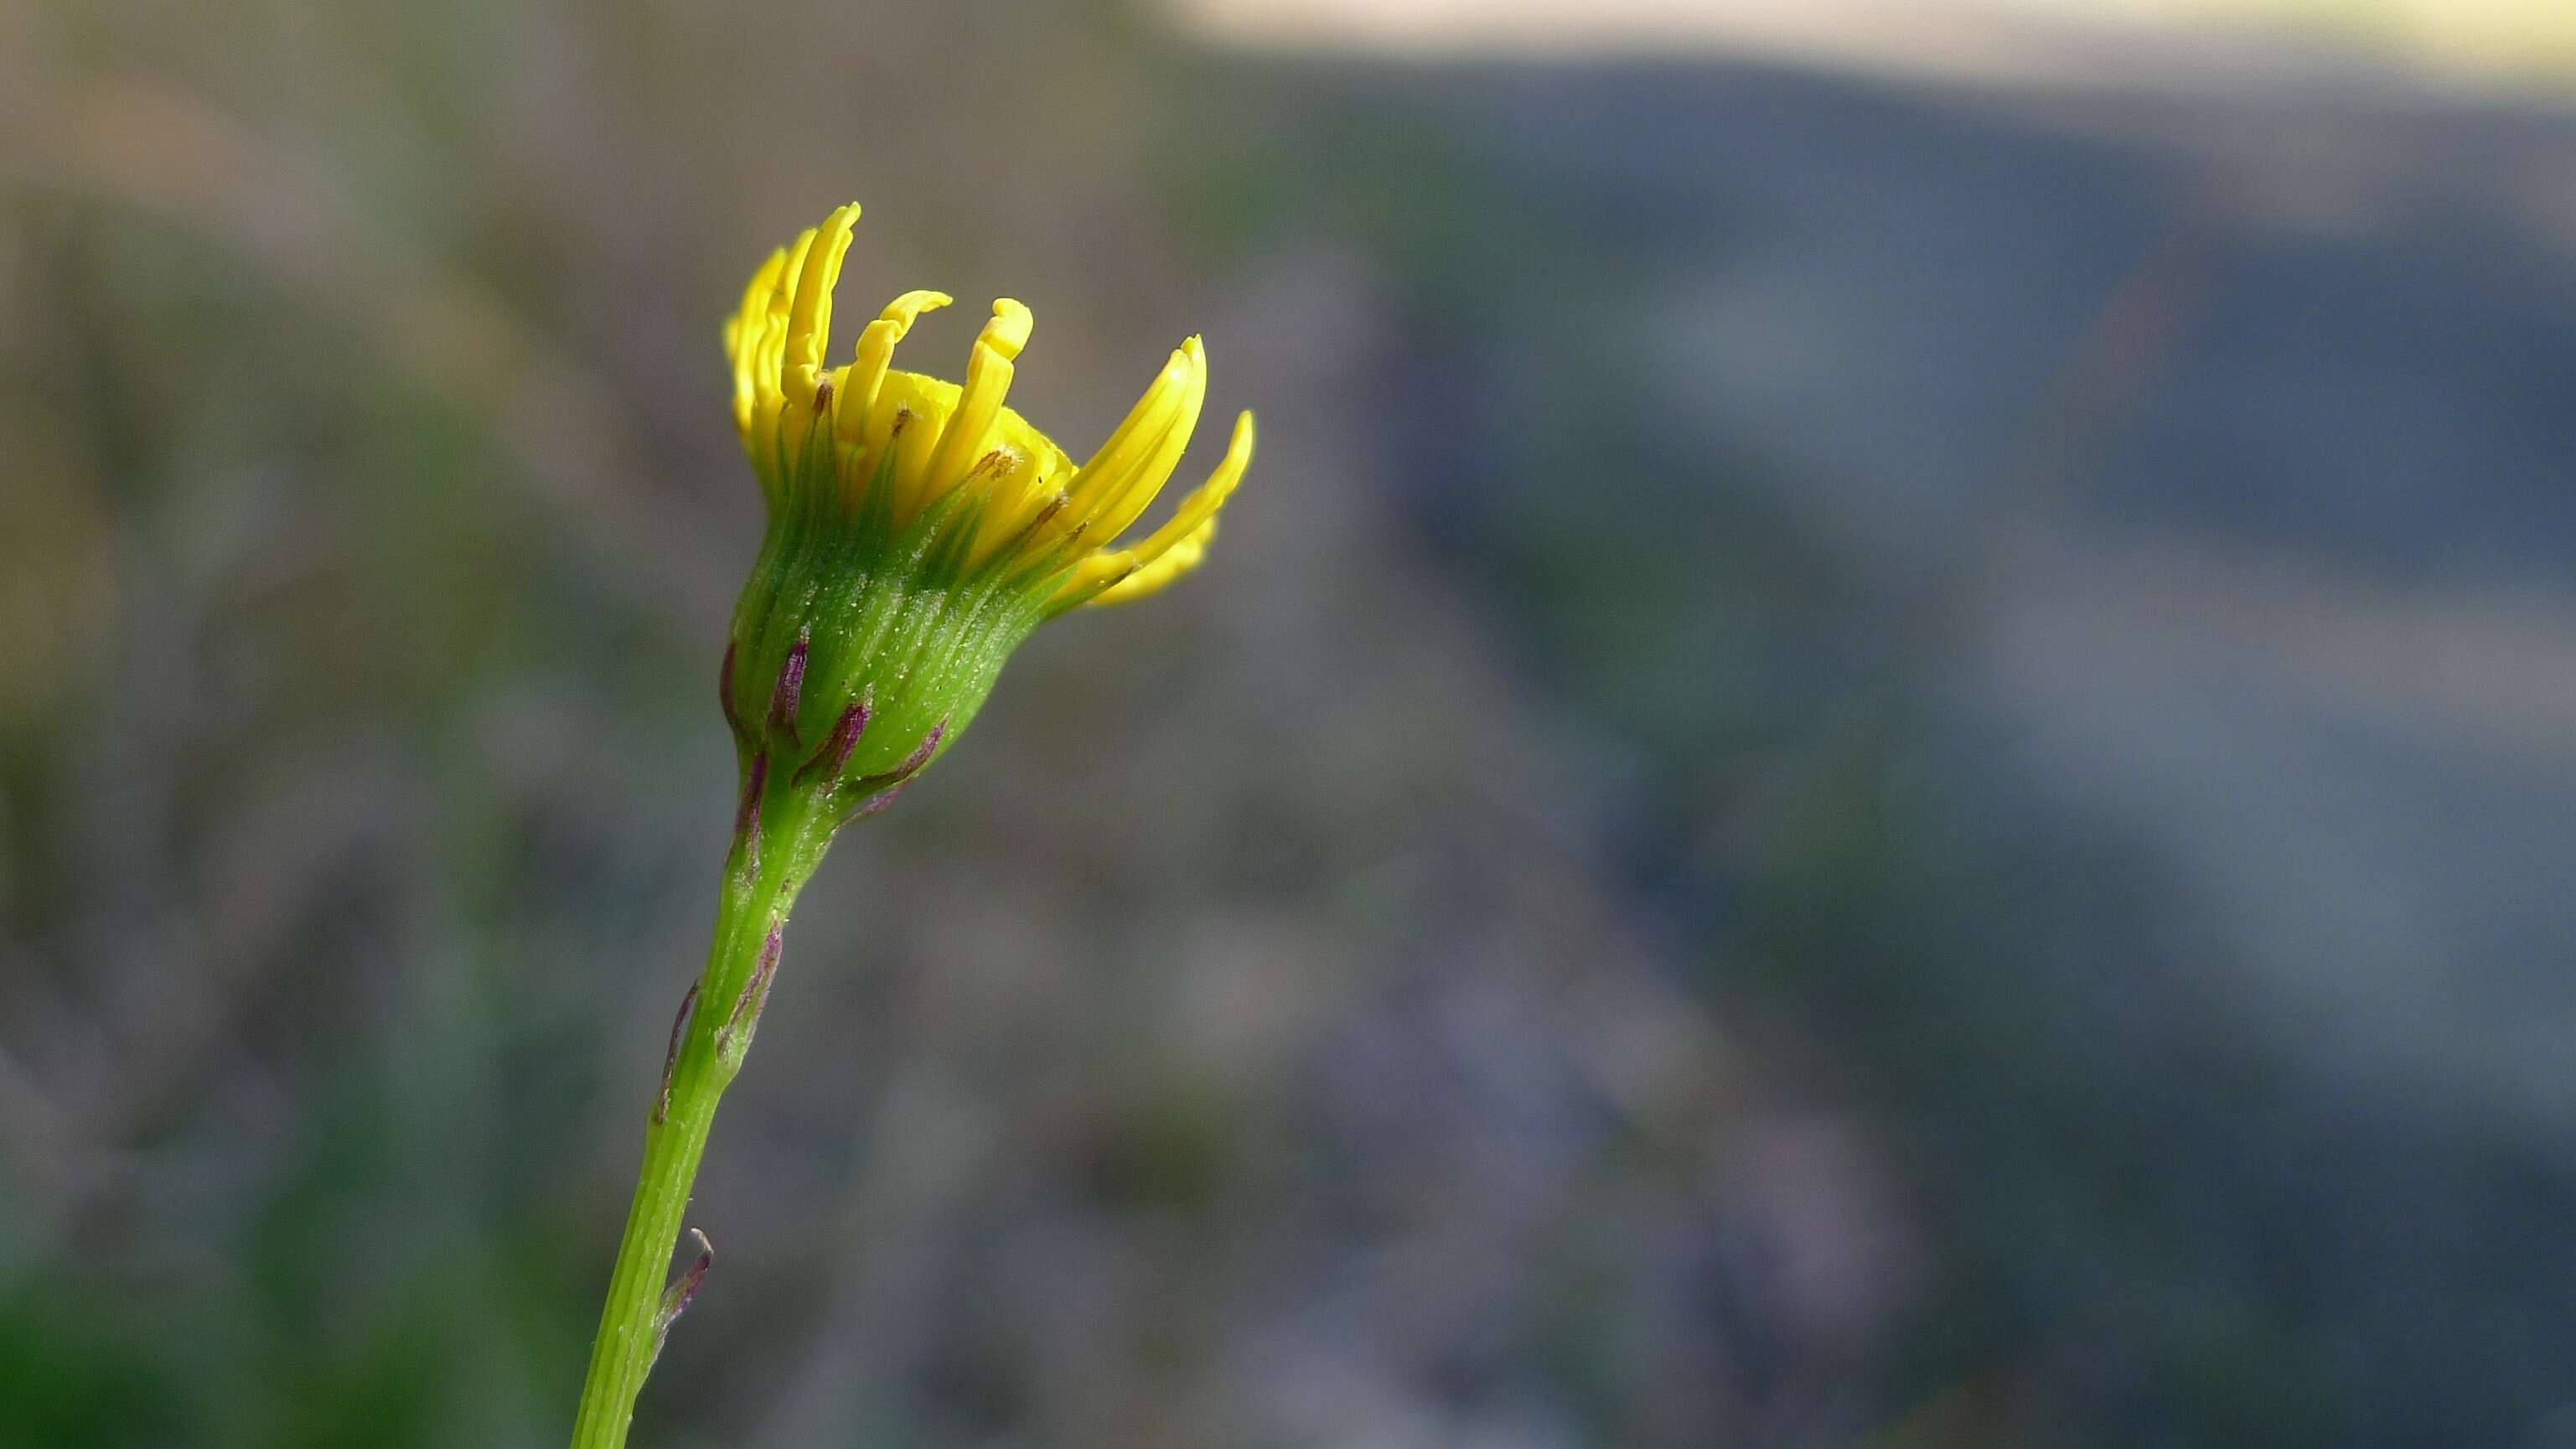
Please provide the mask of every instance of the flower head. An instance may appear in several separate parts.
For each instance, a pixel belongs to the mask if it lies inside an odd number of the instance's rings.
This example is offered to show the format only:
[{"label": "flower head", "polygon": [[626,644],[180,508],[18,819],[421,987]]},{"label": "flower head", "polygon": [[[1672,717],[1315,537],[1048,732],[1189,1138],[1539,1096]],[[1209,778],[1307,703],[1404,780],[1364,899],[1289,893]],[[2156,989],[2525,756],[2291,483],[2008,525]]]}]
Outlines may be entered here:
[{"label": "flower head", "polygon": [[733,416],[768,503],[768,535],[735,617],[723,691],[746,770],[792,752],[798,771],[871,782],[918,769],[956,737],[982,701],[1008,652],[1036,625],[1078,606],[1123,603],[1157,591],[1198,564],[1253,450],[1253,417],[1242,413],[1215,473],[1149,535],[1120,547],[1116,542],[1163,490],[1194,431],[1206,389],[1206,352],[1196,336],[1175,350],[1133,409],[1082,464],[1004,403],[1033,319],[1025,305],[1002,298],[971,348],[962,384],[892,368],[892,351],[919,316],[952,300],[939,292],[904,292],[860,330],[851,361],[827,366],[834,290],[860,207],[842,207],[759,267],[723,334],[733,371]]},{"label": "flower head", "polygon": [[963,385],[890,367],[893,350],[921,314],[950,304],[949,295],[931,291],[904,292],[861,330],[852,362],[825,366],[835,286],[861,208],[851,203],[777,252],[756,272],[723,336],[733,367],[735,421],[774,511],[814,494],[854,514],[880,510],[896,530],[934,512],[950,525],[968,569],[1019,567],[1050,576],[1044,612],[1140,599],[1195,566],[1252,453],[1253,417],[1241,413],[1227,454],[1211,478],[1150,536],[1123,548],[1111,544],[1160,494],[1194,431],[1206,389],[1206,356],[1199,337],[1183,342],[1112,435],[1081,465],[1004,403],[1019,355],[1032,333],[1032,313],[1015,299],[999,299],[970,352]]}]

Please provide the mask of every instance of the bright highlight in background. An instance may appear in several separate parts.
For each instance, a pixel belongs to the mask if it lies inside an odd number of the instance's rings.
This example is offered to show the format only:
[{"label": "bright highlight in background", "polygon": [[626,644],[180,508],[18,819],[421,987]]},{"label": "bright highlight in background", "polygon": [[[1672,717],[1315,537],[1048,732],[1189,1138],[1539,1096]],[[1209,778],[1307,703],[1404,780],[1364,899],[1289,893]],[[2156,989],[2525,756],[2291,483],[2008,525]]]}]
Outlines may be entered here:
[{"label": "bright highlight in background", "polygon": [[2274,49],[2323,41],[2362,54],[2378,52],[2459,80],[2557,85],[2576,72],[2576,6],[2561,0],[1172,0],[1185,26],[1222,43],[1264,47],[1354,49],[1417,55],[1749,52],[1888,70],[2065,80],[2134,70],[2139,61],[2210,62],[2212,48]]}]

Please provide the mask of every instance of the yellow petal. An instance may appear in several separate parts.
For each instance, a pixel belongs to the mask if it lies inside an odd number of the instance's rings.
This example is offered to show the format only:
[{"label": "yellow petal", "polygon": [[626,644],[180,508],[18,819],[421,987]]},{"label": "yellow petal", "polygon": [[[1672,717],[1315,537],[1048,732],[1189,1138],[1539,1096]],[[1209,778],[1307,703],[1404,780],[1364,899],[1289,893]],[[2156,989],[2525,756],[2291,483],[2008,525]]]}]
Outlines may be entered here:
[{"label": "yellow petal", "polygon": [[936,412],[913,412],[908,409],[896,417],[897,430],[890,442],[894,460],[892,483],[895,514],[899,518],[909,518],[930,499],[923,487],[931,457],[936,452],[941,420]]},{"label": "yellow petal", "polygon": [[1198,566],[1217,530],[1218,518],[1210,516],[1151,561],[1142,563],[1131,572],[1086,601],[1088,607],[1110,607],[1136,601],[1159,591]]},{"label": "yellow petal", "polygon": [[1225,455],[1207,481],[1189,497],[1163,526],[1131,549],[1140,567],[1148,567],[1190,538],[1201,538],[1203,527],[1209,524],[1241,481],[1255,446],[1254,416],[1247,410],[1239,415]]},{"label": "yellow petal", "polygon": [[922,313],[949,305],[953,298],[937,291],[915,290],[896,298],[863,330],[848,375],[848,394],[840,403],[838,432],[844,441],[857,442],[872,415],[889,366],[893,349]]},{"label": "yellow petal", "polygon": [[1199,356],[1189,345],[1174,351],[1163,368],[1125,418],[1089,460],[1076,473],[1066,490],[1071,498],[1064,518],[1068,528],[1089,518],[1113,492],[1152,451],[1179,412],[1199,367]]},{"label": "yellow petal", "polygon": [[757,365],[762,322],[766,315],[771,295],[776,291],[787,260],[786,250],[776,248],[750,280],[737,313],[725,323],[724,342],[732,367],[735,387],[734,408],[738,429],[748,436],[756,399],[759,393]]},{"label": "yellow petal", "polygon": [[1143,513],[1168,480],[1190,441],[1205,397],[1207,370],[1203,344],[1194,336],[1183,345],[1193,364],[1190,382],[1180,398],[1180,408],[1153,447],[1125,477],[1111,481],[1090,514],[1093,523],[1092,537],[1105,545]]},{"label": "yellow petal", "polygon": [[807,233],[798,255],[795,287],[783,342],[782,393],[797,403],[810,404],[815,397],[822,361],[826,354],[831,313],[831,294],[852,239],[852,228],[861,210],[855,202],[834,210],[817,231]]},{"label": "yellow petal", "polygon": [[819,234],[819,228],[809,228],[802,232],[789,246],[785,265],[778,282],[765,304],[765,314],[775,326],[773,331],[778,340],[780,357],[784,356],[784,325],[792,310],[793,299],[802,283],[806,261],[813,250]]},{"label": "yellow petal", "polygon": [[922,484],[926,495],[935,498],[959,483],[988,451],[987,443],[1014,375],[1013,362],[1026,343],[1033,327],[1033,315],[1022,303],[1006,298],[994,301],[993,314],[973,345],[957,407],[948,421]]}]

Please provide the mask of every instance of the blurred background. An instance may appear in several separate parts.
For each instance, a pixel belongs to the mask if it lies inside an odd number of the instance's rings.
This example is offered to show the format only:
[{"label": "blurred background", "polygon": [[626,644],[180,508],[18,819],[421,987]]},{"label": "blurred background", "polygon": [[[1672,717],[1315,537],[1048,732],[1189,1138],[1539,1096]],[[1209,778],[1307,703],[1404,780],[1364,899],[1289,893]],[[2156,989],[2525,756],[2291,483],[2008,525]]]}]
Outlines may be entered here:
[{"label": "blurred background", "polygon": [[901,360],[954,376],[987,296],[1017,295],[1040,319],[1013,401],[1082,454],[1190,330],[1210,338],[1214,410],[1260,409],[1263,450],[1205,572],[1154,603],[1044,630],[951,761],[838,851],[805,899],[758,1051],[724,1111],[692,1214],[720,1251],[641,1404],[643,1446],[2576,1446],[2576,12],[2552,0],[1578,0],[949,4],[24,0],[0,7],[0,1446],[546,1446],[566,1431],[673,1010],[703,956],[733,785],[714,662],[760,519],[728,422],[716,323],[766,250],[850,196],[867,202],[842,316],[917,285],[956,292]]}]

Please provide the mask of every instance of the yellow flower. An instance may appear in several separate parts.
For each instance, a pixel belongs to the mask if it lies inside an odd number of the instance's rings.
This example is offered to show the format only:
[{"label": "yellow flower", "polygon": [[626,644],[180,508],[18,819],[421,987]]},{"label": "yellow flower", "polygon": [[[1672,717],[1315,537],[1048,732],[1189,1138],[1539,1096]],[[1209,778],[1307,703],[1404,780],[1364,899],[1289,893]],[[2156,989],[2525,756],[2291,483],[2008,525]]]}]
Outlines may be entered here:
[{"label": "yellow flower", "polygon": [[890,367],[893,349],[920,314],[950,302],[943,293],[908,291],[860,330],[852,361],[827,367],[833,292],[860,208],[849,204],[772,256],[755,274],[723,336],[733,370],[733,416],[766,498],[769,527],[733,619],[721,688],[743,775],[743,839],[752,842],[794,820],[835,821],[875,806],[953,743],[979,709],[1010,652],[1038,625],[1076,606],[1125,602],[1153,593],[1198,564],[1253,451],[1253,418],[1244,413],[1214,474],[1141,541],[1114,544],[1161,492],[1192,436],[1206,391],[1206,351],[1194,336],[1177,349],[1125,419],[1081,465],[1004,403],[1033,319],[1021,303],[1003,298],[971,348],[962,385]]},{"label": "yellow flower", "polygon": [[972,525],[961,560],[970,571],[1037,560],[1061,566],[1043,612],[1130,601],[1157,591],[1198,563],[1252,454],[1252,414],[1239,415],[1227,452],[1211,477],[1150,535],[1124,548],[1110,546],[1161,493],[1194,431],[1206,389],[1207,362],[1200,338],[1186,340],[1107,440],[1081,465],[1004,403],[1018,356],[1030,336],[1033,315],[1021,302],[1001,298],[970,351],[963,385],[889,367],[894,348],[921,314],[950,303],[947,294],[916,290],[899,296],[861,330],[852,362],[825,367],[836,282],[861,208],[850,203],[770,257],[754,276],[723,335],[734,372],[734,418],[774,511],[820,491],[855,513],[878,507],[897,531],[945,504]]}]

